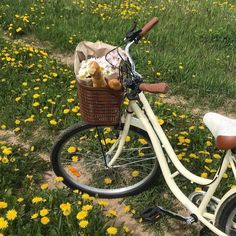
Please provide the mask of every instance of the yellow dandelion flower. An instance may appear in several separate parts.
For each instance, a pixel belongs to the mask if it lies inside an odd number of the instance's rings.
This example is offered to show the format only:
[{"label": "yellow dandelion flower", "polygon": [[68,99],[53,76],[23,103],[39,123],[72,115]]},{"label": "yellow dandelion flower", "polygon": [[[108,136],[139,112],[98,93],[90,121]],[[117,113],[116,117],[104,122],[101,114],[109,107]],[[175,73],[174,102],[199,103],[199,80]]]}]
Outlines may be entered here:
[{"label": "yellow dandelion flower", "polygon": [[5,147],[2,152],[4,153],[2,154],[8,155],[12,154],[12,149],[10,148]]},{"label": "yellow dandelion flower", "polygon": [[78,156],[72,156],[72,160],[73,162],[77,162],[78,160]]},{"label": "yellow dandelion flower", "polygon": [[18,202],[20,203],[24,201],[24,198],[21,197],[17,199],[17,203]]},{"label": "yellow dandelion flower", "polygon": [[86,206],[85,204],[82,208],[83,211],[87,211],[92,210],[93,206],[88,204]]},{"label": "yellow dandelion flower", "polygon": [[115,210],[111,209],[109,209],[107,215],[109,217],[117,217],[117,212]]},{"label": "yellow dandelion flower", "polygon": [[210,164],[210,162],[211,164],[213,160],[209,158],[207,158],[206,157],[205,162]]},{"label": "yellow dandelion flower", "polygon": [[17,216],[17,211],[13,209],[12,210],[8,210],[6,216],[7,219],[11,221],[13,221]]},{"label": "yellow dandelion flower", "polygon": [[49,113],[45,116],[47,116],[49,118],[53,116],[53,114]]},{"label": "yellow dandelion flower", "polygon": [[22,122],[20,120],[16,119],[15,122],[16,125],[18,125]]},{"label": "yellow dandelion flower", "polygon": [[18,132],[22,129],[18,127],[14,129],[14,132]]},{"label": "yellow dandelion flower", "polygon": [[1,125],[1,129],[5,130],[6,129],[6,125]]},{"label": "yellow dandelion flower", "polygon": [[130,205],[128,205],[124,207],[124,211],[127,212],[129,212],[131,209]]},{"label": "yellow dandelion flower", "polygon": [[25,118],[25,122],[33,122],[34,121],[34,117],[30,116],[32,117],[30,117],[26,119]]},{"label": "yellow dandelion flower", "polygon": [[220,159],[222,157],[218,154],[215,154],[212,156],[216,159]]},{"label": "yellow dandelion flower", "polygon": [[40,211],[40,216],[44,216],[48,215],[49,212],[48,209],[44,208],[41,210]]},{"label": "yellow dandelion flower", "polygon": [[7,228],[8,226],[8,221],[7,221],[2,217],[0,217],[0,229],[2,230]]},{"label": "yellow dandelion flower", "polygon": [[130,136],[126,136],[125,141],[128,142],[132,139],[131,138]]},{"label": "yellow dandelion flower", "polygon": [[68,103],[70,103],[74,102],[74,98],[71,98],[67,99]]},{"label": "yellow dandelion flower", "polygon": [[98,204],[101,206],[108,206],[109,204],[109,202],[105,200],[98,200]]},{"label": "yellow dandelion flower", "polygon": [[213,145],[211,141],[206,141],[206,145],[210,147],[211,146]]},{"label": "yellow dandelion flower", "polygon": [[40,97],[40,95],[39,94],[35,94],[34,93],[33,98],[35,98],[35,99]]},{"label": "yellow dandelion flower", "polygon": [[9,159],[7,157],[3,157],[1,161],[2,161],[3,164],[5,164],[9,163]]},{"label": "yellow dandelion flower", "polygon": [[182,114],[183,115],[179,115],[179,118],[183,119],[186,118],[186,115]]},{"label": "yellow dandelion flower", "polygon": [[112,183],[112,179],[110,178],[105,178],[104,181],[104,183],[108,185]]},{"label": "yellow dandelion flower", "polygon": [[164,123],[164,120],[162,119],[158,119],[158,123],[161,125],[165,124]]},{"label": "yellow dandelion flower", "polygon": [[50,221],[51,220],[47,217],[45,216],[41,218],[41,223],[44,225],[48,224]]},{"label": "yellow dandelion flower", "polygon": [[140,138],[139,140],[138,138],[139,143],[143,145],[147,144],[147,141],[144,139]]},{"label": "yellow dandelion flower", "polygon": [[208,174],[204,172],[205,173],[201,173],[201,177],[203,178],[207,178],[208,176]]},{"label": "yellow dandelion flower", "polygon": [[0,209],[4,209],[8,207],[8,203],[3,201],[0,201]]},{"label": "yellow dandelion flower", "polygon": [[67,203],[64,203],[60,204],[60,209],[62,210],[66,210],[71,209],[71,205],[68,201]]},{"label": "yellow dandelion flower", "polygon": [[189,144],[191,141],[191,140],[187,138],[183,140],[186,141],[184,142]]},{"label": "yellow dandelion flower", "polygon": [[17,33],[22,31],[22,28],[20,27],[19,26],[16,30]]},{"label": "yellow dandelion flower", "polygon": [[224,178],[228,178],[228,174],[226,173],[224,173],[222,177]]},{"label": "yellow dandelion flower", "polygon": [[23,98],[19,97],[16,97],[15,100],[17,102],[21,100]]},{"label": "yellow dandelion flower", "polygon": [[196,154],[192,153],[188,156],[191,158],[198,158],[198,156]]},{"label": "yellow dandelion flower", "polygon": [[57,121],[53,119],[54,120],[50,120],[50,124],[52,125],[56,125],[57,123]]},{"label": "yellow dandelion flower", "polygon": [[199,192],[203,190],[202,189],[201,187],[196,187],[195,190],[195,192]]},{"label": "yellow dandelion flower", "polygon": [[31,215],[31,219],[35,219],[40,215],[37,213],[33,213],[35,214]]},{"label": "yellow dandelion flower", "polygon": [[64,203],[60,204],[60,209],[62,210],[63,214],[63,215],[67,216],[70,215],[71,211],[71,205],[68,201],[67,203]]},{"label": "yellow dandelion flower", "polygon": [[70,146],[67,150],[68,153],[72,153],[76,152],[76,147],[72,146]]},{"label": "yellow dandelion flower", "polygon": [[76,113],[80,110],[78,108],[74,107],[73,109],[72,107],[72,112],[75,113]]},{"label": "yellow dandelion flower", "polygon": [[62,182],[64,180],[63,177],[59,177],[61,176],[55,178],[56,182]]},{"label": "yellow dandelion flower", "polygon": [[68,114],[70,111],[70,109],[64,109],[63,112],[64,114]]},{"label": "yellow dandelion flower", "polygon": [[131,173],[132,177],[138,177],[139,175],[139,171],[136,170]]},{"label": "yellow dandelion flower", "polygon": [[31,105],[35,107],[36,107],[40,105],[39,102],[35,102]]},{"label": "yellow dandelion flower", "polygon": [[82,193],[82,199],[86,200],[90,200],[90,198],[89,194],[84,193],[83,195]]},{"label": "yellow dandelion flower", "polygon": [[127,226],[123,226],[123,230],[127,233],[129,232],[129,228]]},{"label": "yellow dandelion flower", "polygon": [[78,220],[82,220],[86,218],[88,215],[88,211],[83,211],[83,210],[79,212],[78,213],[76,216],[76,217]]},{"label": "yellow dandelion flower", "polygon": [[82,228],[86,228],[88,226],[89,222],[87,220],[83,220],[79,222],[79,226]]},{"label": "yellow dandelion flower", "polygon": [[49,187],[48,183],[44,183],[42,184],[41,184],[40,188],[43,190],[47,189]]},{"label": "yellow dandelion flower", "polygon": [[106,228],[108,229],[106,230],[108,234],[112,235],[116,235],[117,233],[117,228],[113,227],[108,227],[110,228]]},{"label": "yellow dandelion flower", "polygon": [[58,74],[54,72],[53,74],[52,72],[52,75],[55,79],[58,75]]},{"label": "yellow dandelion flower", "polygon": [[35,197],[32,199],[32,203],[39,203],[45,200],[41,197]]}]

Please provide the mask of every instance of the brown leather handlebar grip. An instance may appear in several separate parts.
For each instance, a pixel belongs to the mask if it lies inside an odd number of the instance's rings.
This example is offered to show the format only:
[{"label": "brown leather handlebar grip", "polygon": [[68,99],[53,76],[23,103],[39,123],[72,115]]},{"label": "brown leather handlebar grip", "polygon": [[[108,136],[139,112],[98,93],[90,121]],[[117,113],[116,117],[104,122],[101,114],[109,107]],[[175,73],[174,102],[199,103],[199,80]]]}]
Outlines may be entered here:
[{"label": "brown leather handlebar grip", "polygon": [[159,83],[152,84],[146,83],[142,83],[139,85],[139,89],[142,91],[145,91],[151,93],[162,93],[164,94],[168,92],[169,91],[169,87],[167,83],[164,83],[163,82]]},{"label": "brown leather handlebar grip", "polygon": [[154,17],[144,26],[139,34],[140,38],[142,38],[148,31],[154,27],[154,25],[158,23],[159,21],[160,20],[156,17]]}]

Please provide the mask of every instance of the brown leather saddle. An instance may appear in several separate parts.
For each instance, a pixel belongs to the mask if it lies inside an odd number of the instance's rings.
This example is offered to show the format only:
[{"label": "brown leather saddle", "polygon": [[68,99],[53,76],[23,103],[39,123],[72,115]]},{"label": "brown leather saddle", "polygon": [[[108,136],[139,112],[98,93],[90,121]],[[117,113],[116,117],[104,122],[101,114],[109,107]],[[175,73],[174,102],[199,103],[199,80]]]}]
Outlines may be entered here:
[{"label": "brown leather saddle", "polygon": [[232,119],[224,116],[217,113],[209,112],[204,116],[203,120],[205,124],[209,129],[212,133],[216,140],[216,147],[220,149],[236,149],[236,119]]}]

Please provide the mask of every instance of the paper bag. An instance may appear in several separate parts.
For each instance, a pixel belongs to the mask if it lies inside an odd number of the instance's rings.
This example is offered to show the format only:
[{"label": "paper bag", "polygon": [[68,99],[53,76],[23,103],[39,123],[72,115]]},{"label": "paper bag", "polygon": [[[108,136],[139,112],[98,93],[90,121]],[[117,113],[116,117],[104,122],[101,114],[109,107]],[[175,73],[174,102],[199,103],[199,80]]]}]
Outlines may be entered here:
[{"label": "paper bag", "polygon": [[[99,41],[97,42],[81,41],[77,46],[75,51],[74,68],[74,72],[76,76],[76,79],[79,80],[79,72],[81,63],[83,60],[87,60],[93,57],[96,58],[102,57],[115,48],[116,48],[116,46],[110,45]],[[119,48],[119,53],[120,51],[123,55],[125,54],[123,50]]]}]

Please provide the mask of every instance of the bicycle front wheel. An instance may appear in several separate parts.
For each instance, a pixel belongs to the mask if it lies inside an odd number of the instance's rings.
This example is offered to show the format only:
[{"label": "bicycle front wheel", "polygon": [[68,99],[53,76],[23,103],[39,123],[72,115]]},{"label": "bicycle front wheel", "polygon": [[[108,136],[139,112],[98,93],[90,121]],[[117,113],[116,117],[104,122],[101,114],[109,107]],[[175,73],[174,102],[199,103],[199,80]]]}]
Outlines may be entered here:
[{"label": "bicycle front wheel", "polygon": [[108,168],[107,164],[114,154],[115,149],[111,155],[106,154],[111,147],[118,141],[122,130],[114,126],[96,126],[83,123],[78,123],[65,130],[59,137],[53,148],[51,155],[51,160],[54,171],[57,176],[63,177],[63,182],[69,187],[73,189],[78,189],[93,196],[108,198],[117,198],[137,194],[150,186],[161,173],[152,145],[148,138],[147,133],[137,127],[131,126],[125,141],[125,144],[120,155],[112,167]]}]

